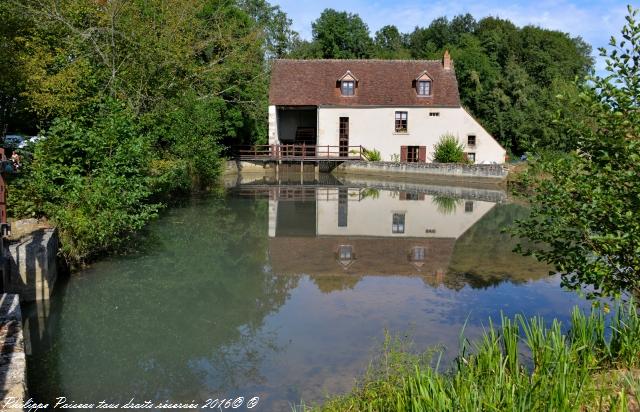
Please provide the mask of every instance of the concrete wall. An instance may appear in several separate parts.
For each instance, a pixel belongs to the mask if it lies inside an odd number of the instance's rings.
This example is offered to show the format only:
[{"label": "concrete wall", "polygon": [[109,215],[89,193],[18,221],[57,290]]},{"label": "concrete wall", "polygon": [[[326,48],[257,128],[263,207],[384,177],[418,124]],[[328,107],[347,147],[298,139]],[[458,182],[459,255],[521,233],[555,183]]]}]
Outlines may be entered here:
[{"label": "concrete wall", "polygon": [[[394,155],[400,156],[400,146],[427,146],[427,163],[433,160],[434,147],[442,135],[449,133],[457,137],[465,146],[465,152],[476,153],[476,164],[504,163],[506,152],[480,124],[462,108],[427,108],[405,107],[374,107],[358,108],[320,107],[318,111],[318,145],[338,145],[339,117],[349,117],[349,145],[361,145],[369,149],[380,150],[383,161],[392,161]],[[408,111],[408,133],[395,133],[395,111]],[[476,135],[476,144],[473,148],[466,146],[468,135]],[[430,116],[431,111],[439,113],[438,117]]]},{"label": "concrete wall", "polygon": [[22,407],[17,407],[23,403],[26,397],[27,389],[26,362],[22,324],[22,318],[18,294],[0,294],[0,410],[10,410],[23,411]]},{"label": "concrete wall", "polygon": [[458,179],[485,181],[489,182],[500,183],[504,182],[508,174],[507,168],[502,165],[471,165],[449,164],[423,163],[369,162],[364,161],[360,162],[349,162],[339,165],[334,172],[339,175],[343,174],[350,175],[387,176],[415,179],[431,179],[435,178],[448,179]]},{"label": "concrete wall", "polygon": [[57,262],[57,255],[59,248],[57,231],[53,229],[41,229],[15,243],[9,245],[9,270],[5,275],[3,282],[5,292],[20,294],[22,301],[31,301],[49,299],[52,292],[58,275]]}]

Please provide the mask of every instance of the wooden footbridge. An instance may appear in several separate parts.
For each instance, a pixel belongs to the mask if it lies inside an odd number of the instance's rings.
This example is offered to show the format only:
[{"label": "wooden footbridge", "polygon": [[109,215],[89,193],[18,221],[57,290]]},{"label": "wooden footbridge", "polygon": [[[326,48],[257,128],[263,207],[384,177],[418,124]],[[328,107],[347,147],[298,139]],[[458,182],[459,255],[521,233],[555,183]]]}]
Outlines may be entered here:
[{"label": "wooden footbridge", "polygon": [[278,145],[266,145],[244,146],[236,147],[235,153],[237,159],[243,161],[281,162],[340,162],[365,160],[363,146],[352,146],[342,145],[338,146],[322,145],[292,144],[293,145],[280,144]]}]

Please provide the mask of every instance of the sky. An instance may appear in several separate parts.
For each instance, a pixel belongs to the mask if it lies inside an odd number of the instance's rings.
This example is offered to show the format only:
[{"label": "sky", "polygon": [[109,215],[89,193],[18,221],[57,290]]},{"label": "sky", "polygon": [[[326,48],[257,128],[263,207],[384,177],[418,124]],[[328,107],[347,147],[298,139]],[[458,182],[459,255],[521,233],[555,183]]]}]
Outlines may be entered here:
[{"label": "sky", "polygon": [[[627,13],[627,4],[631,3],[635,7],[640,7],[639,0],[630,1],[602,0],[598,1],[578,0],[501,1],[491,0],[460,1],[456,0],[326,0],[319,1],[306,0],[273,0],[271,4],[278,4],[289,16],[293,21],[293,27],[305,39],[311,39],[311,24],[326,7],[358,14],[368,25],[372,36],[381,27],[388,24],[396,25],[402,32],[408,32],[413,30],[415,26],[428,26],[433,19],[442,16],[452,17],[459,14],[470,13],[477,19],[487,16],[496,16],[510,20],[519,26],[534,25],[569,33],[572,37],[580,36],[593,46],[593,57],[597,57],[597,47],[606,47],[612,34],[620,39],[619,32],[625,22],[624,18]],[[604,67],[604,60],[596,59],[596,71],[601,72]]]}]

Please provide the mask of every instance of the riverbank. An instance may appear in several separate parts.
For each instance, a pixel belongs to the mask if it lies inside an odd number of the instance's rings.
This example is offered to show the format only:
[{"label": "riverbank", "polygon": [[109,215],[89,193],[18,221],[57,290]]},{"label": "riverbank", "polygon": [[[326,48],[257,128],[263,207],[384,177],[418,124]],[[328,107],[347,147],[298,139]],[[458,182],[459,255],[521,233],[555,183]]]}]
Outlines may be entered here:
[{"label": "riverbank", "polygon": [[552,410],[575,411],[639,411],[640,389],[640,320],[637,306],[632,303],[621,304],[608,325],[604,312],[597,310],[588,315],[574,307],[569,330],[564,334],[562,325],[556,320],[548,324],[541,318],[526,319],[520,315],[510,318],[503,317],[499,325],[490,323],[482,338],[472,344],[462,340],[458,356],[451,370],[438,364],[436,354],[414,355],[398,345],[399,340],[386,339],[382,353],[364,377],[351,393],[330,399],[321,406],[302,409],[309,411],[341,411],[364,410],[389,411],[448,411],[515,410],[540,411]]}]

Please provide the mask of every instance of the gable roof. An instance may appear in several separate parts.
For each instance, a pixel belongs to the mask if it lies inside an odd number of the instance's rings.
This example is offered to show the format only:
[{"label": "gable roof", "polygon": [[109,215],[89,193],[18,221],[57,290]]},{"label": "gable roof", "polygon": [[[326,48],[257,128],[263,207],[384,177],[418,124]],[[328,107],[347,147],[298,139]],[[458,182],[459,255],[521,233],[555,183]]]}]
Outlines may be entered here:
[{"label": "gable roof", "polygon": [[[274,105],[295,106],[299,105],[358,106],[393,106],[460,107],[458,88],[454,70],[445,70],[441,60],[301,60],[282,59],[273,61],[269,99],[269,104]],[[344,97],[340,93],[338,81],[349,70],[358,82],[355,96]],[[415,79],[426,71],[432,80],[432,95],[428,97],[418,96],[415,89]]]}]

